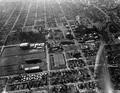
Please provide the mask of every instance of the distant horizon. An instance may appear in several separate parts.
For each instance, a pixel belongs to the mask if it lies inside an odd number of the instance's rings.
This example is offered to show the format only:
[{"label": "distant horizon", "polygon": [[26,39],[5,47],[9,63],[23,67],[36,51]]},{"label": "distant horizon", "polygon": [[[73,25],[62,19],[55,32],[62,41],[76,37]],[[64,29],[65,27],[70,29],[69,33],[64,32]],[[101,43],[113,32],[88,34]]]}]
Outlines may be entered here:
[{"label": "distant horizon", "polygon": [[4,2],[8,2],[19,1],[23,1],[21,0],[0,0],[1,3],[1,1]]}]

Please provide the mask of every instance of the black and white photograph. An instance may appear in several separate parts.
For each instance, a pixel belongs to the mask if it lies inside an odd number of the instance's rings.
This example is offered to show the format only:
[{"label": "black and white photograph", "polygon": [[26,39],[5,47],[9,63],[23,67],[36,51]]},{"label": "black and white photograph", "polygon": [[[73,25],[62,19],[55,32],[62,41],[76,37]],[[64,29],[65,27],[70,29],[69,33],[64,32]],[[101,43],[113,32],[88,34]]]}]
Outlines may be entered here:
[{"label": "black and white photograph", "polygon": [[120,93],[120,0],[0,0],[0,93]]}]

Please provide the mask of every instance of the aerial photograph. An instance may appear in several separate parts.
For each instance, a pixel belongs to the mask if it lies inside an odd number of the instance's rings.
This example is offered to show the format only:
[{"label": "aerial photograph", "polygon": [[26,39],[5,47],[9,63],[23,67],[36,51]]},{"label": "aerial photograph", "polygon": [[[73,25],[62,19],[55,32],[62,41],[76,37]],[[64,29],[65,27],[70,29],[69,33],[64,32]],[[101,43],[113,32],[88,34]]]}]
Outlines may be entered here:
[{"label": "aerial photograph", "polygon": [[120,0],[0,0],[0,93],[120,93]]}]

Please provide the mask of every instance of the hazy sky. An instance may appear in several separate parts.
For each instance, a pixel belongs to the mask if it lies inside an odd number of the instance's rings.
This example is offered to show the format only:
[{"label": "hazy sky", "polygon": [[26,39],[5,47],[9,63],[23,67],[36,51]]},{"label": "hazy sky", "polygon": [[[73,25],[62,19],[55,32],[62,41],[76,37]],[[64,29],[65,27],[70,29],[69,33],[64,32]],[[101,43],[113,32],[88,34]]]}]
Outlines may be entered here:
[{"label": "hazy sky", "polygon": [[19,0],[0,0],[0,1],[4,1],[5,3],[5,1],[9,2],[16,1],[21,1]]}]

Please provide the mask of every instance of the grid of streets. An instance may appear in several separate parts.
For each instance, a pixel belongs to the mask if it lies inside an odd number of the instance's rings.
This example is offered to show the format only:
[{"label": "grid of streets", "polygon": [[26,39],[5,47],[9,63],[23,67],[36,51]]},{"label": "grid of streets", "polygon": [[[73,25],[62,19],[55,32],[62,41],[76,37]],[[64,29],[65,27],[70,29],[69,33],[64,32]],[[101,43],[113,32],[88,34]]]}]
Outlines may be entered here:
[{"label": "grid of streets", "polygon": [[[96,56],[99,49],[101,43],[100,39],[94,41],[90,41],[85,43],[81,43],[79,38],[75,30],[77,26],[76,21],[76,17],[79,13],[79,6],[77,5],[81,1],[77,0],[77,3],[73,0],[66,1],[66,0],[26,0],[19,2],[16,1],[6,7],[12,6],[5,15],[7,15],[3,21],[3,23],[0,29],[4,32],[2,36],[3,37],[1,45],[0,72],[1,80],[2,82],[0,84],[2,87],[7,89],[8,93],[21,93],[32,91],[43,91],[39,93],[99,93],[100,89],[99,88],[99,83],[97,83],[102,81],[99,77],[96,78],[94,73]],[[29,73],[29,74],[19,68],[23,66],[27,68],[37,65],[39,65],[41,72],[33,73]],[[25,63],[26,59],[39,58],[41,61],[41,63],[35,64],[30,65]],[[30,42],[30,46],[33,48],[29,50],[21,50],[19,47],[22,42]],[[39,48],[35,44],[45,43],[45,45]],[[66,36],[69,32],[73,39],[68,39],[70,38]],[[31,32],[35,33],[30,36],[27,32]],[[91,21],[89,25],[92,25]],[[36,34],[41,34],[37,36]],[[73,11],[76,10],[77,12]],[[92,33],[95,34],[97,33]]]}]

